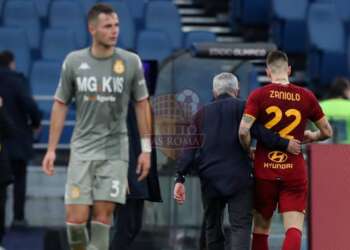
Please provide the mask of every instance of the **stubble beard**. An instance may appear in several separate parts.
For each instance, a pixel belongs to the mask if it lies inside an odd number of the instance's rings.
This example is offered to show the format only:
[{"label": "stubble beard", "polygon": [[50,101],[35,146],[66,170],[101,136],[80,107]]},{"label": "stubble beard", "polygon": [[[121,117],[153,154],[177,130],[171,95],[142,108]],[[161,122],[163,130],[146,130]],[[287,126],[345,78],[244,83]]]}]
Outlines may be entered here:
[{"label": "stubble beard", "polygon": [[101,41],[100,41],[96,39],[96,42],[97,46],[98,46],[106,50],[110,49],[116,46],[116,42],[112,44],[109,44],[105,42]]}]

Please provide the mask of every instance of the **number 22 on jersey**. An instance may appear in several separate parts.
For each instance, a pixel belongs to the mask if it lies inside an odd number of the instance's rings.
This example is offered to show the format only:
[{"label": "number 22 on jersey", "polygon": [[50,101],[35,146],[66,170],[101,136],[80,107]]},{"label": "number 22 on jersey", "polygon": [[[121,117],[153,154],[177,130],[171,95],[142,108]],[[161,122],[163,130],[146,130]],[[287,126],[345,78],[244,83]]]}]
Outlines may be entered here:
[{"label": "number 22 on jersey", "polygon": [[287,139],[294,139],[294,136],[290,135],[290,133],[300,124],[301,120],[301,114],[299,110],[295,109],[289,109],[285,111],[285,113],[283,114],[282,110],[277,106],[270,106],[265,110],[267,114],[272,114],[274,115],[272,119],[265,124],[266,128],[270,129],[275,126],[282,120],[283,116],[284,115],[288,117],[294,117],[294,119],[284,128],[279,131],[280,136]]}]

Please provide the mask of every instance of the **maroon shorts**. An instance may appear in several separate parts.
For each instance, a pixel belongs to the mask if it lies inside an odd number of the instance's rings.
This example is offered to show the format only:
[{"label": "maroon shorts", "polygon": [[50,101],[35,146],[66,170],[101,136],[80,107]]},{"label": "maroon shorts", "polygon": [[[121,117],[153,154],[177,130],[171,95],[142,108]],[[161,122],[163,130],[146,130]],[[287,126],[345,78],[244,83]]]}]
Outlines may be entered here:
[{"label": "maroon shorts", "polygon": [[274,180],[270,180],[256,179],[255,182],[254,207],[264,218],[268,219],[272,217],[273,213],[276,208],[278,203],[279,214],[290,211],[296,211],[304,213],[306,209],[307,205],[307,195],[308,191],[307,180],[288,181]]}]

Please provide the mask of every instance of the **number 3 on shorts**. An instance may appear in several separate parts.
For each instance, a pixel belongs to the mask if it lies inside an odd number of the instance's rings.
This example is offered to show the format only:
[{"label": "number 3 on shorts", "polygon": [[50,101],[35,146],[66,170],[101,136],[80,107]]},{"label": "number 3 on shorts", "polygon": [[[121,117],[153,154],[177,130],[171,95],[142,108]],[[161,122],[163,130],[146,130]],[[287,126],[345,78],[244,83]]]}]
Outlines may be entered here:
[{"label": "number 3 on shorts", "polygon": [[110,196],[114,198],[118,197],[118,196],[120,192],[120,181],[118,180],[113,180],[112,183],[112,193],[111,191]]}]

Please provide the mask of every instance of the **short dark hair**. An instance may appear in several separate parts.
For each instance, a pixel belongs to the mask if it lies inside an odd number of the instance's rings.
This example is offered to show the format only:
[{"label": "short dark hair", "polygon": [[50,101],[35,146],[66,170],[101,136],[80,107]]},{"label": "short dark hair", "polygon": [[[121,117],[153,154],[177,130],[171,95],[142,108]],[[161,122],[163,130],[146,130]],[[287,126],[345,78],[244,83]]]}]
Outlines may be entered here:
[{"label": "short dark hair", "polygon": [[285,61],[288,65],[288,58],[287,54],[282,51],[278,50],[274,50],[274,51],[269,52],[267,56],[266,63],[267,66],[273,64],[274,62],[281,61]]},{"label": "short dark hair", "polygon": [[343,77],[337,77],[333,82],[330,88],[329,95],[328,97],[331,98],[342,98],[347,99],[346,94],[345,96],[345,91],[350,88],[350,81],[347,79]]},{"label": "short dark hair", "polygon": [[98,3],[91,7],[91,8],[88,13],[88,22],[93,21],[97,18],[100,13],[109,14],[107,15],[115,13],[115,11],[111,5],[104,3]]},{"label": "short dark hair", "polygon": [[0,67],[4,67],[8,68],[10,66],[11,62],[13,62],[15,59],[14,55],[11,51],[7,50],[5,50],[0,53]]}]

